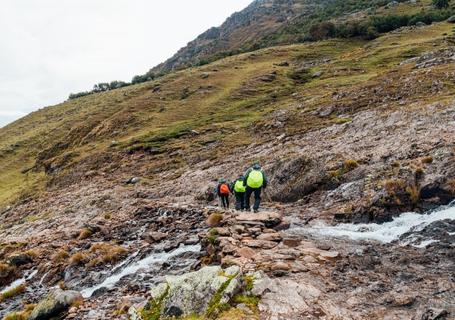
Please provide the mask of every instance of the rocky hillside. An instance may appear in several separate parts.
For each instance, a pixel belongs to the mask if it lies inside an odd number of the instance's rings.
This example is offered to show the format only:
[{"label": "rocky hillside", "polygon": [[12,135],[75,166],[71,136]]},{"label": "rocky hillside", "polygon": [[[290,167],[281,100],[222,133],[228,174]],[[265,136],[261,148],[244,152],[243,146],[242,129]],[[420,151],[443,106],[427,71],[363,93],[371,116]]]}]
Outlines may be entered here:
[{"label": "rocky hillside", "polygon": [[[71,100],[36,112],[0,130],[0,317],[7,319],[43,319],[61,314],[64,319],[159,319],[172,316],[189,319],[448,319],[455,314],[453,301],[454,211],[452,207],[427,215],[416,214],[448,204],[455,198],[454,126],[455,106],[455,76],[454,23],[443,22],[397,29],[372,40],[353,38],[271,47],[222,59],[207,65],[173,72],[154,81]],[[217,178],[234,179],[255,161],[261,162],[271,181],[264,195],[264,212],[244,215],[220,210],[212,194]],[[266,6],[267,1],[255,3]]]},{"label": "rocky hillside", "polygon": [[372,1],[306,0],[255,0],[252,4],[240,12],[235,13],[220,26],[209,29],[165,62],[152,69],[154,73],[165,73],[173,70],[207,63],[224,57],[273,45],[293,43],[304,40],[310,25],[322,19],[335,18],[339,16],[356,13],[368,8],[372,9],[384,5],[387,1],[376,0]]}]

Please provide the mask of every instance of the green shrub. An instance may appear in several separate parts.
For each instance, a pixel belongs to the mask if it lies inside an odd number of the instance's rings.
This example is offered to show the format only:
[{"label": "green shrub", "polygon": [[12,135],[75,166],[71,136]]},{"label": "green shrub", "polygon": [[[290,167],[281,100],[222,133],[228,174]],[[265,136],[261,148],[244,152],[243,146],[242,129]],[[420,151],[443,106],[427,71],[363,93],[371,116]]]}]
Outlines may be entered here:
[{"label": "green shrub", "polygon": [[448,8],[450,4],[450,0],[432,0],[432,5],[439,9]]}]

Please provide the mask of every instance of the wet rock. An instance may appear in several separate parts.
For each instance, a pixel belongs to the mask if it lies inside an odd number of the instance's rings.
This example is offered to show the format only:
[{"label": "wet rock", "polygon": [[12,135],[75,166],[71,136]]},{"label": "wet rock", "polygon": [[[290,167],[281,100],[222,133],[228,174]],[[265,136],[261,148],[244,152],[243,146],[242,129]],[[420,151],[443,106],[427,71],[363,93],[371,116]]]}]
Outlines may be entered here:
[{"label": "wet rock", "polygon": [[27,254],[23,253],[19,254],[17,254],[9,257],[8,260],[9,264],[16,267],[24,265],[32,262],[33,261],[31,257]]},{"label": "wet rock", "polygon": [[196,235],[191,237],[190,237],[184,241],[185,245],[193,245],[199,243],[199,241],[200,241],[198,236]]},{"label": "wet rock", "polygon": [[59,315],[67,310],[77,301],[83,301],[82,295],[76,291],[64,291],[60,289],[56,289],[51,293],[35,307],[28,320],[45,320],[50,319]]},{"label": "wet rock", "polygon": [[[155,287],[150,291],[151,299],[144,309],[146,312],[157,308],[162,316],[167,317],[176,317],[206,314],[212,308],[218,304],[228,303],[241,285],[240,279],[241,273],[240,268],[234,266],[224,270],[218,266],[213,266],[209,267],[205,267],[198,271],[185,274],[181,276],[166,276],[166,282],[162,283]],[[134,307],[130,310],[130,314],[136,314]]]},{"label": "wet rock", "polygon": [[124,183],[129,184],[136,184],[140,182],[141,180],[141,178],[137,177],[132,177],[129,179]]},{"label": "wet rock", "polygon": [[160,232],[150,232],[146,237],[146,241],[150,243],[153,243],[160,242],[168,237],[168,234]]},{"label": "wet rock", "polygon": [[269,228],[273,228],[273,227],[278,225],[282,221],[282,217],[281,214],[274,212],[263,212],[259,213],[250,213],[237,215],[235,219],[240,223],[244,224],[248,224],[250,222],[254,223],[258,223],[258,225],[263,224],[267,227]]},{"label": "wet rock", "polygon": [[286,230],[290,228],[291,224],[290,222],[284,220],[274,227],[272,228],[277,231],[282,231]]}]

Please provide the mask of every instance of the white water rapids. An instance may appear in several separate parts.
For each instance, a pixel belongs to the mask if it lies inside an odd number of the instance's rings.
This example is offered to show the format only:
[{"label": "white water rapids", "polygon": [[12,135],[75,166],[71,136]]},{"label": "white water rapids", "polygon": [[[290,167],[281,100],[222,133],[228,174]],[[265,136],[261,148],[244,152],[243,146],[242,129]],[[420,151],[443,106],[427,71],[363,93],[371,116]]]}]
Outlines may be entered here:
[{"label": "white water rapids", "polygon": [[[400,236],[410,231],[415,232],[421,231],[427,226],[434,222],[447,219],[451,220],[455,220],[455,206],[448,206],[427,214],[405,213],[393,219],[393,221],[380,224],[340,224],[335,226],[331,226],[319,221],[310,226],[295,228],[289,231],[292,234],[306,234],[323,237],[346,238],[357,241],[360,240],[375,240],[384,243],[390,243],[400,238]],[[436,241],[429,239],[417,245],[420,247],[424,247]]]},{"label": "white water rapids", "polygon": [[129,275],[135,274],[140,270],[149,268],[154,265],[165,262],[166,261],[181,254],[188,252],[200,252],[202,246],[198,245],[193,245],[191,246],[182,246],[170,252],[165,252],[155,253],[126,267],[122,269],[121,268],[125,263],[125,261],[120,264],[113,269],[114,271],[121,270],[118,272],[113,274],[107,278],[101,283],[95,286],[82,290],[81,293],[84,298],[90,298],[96,290],[103,288],[112,288],[123,278]]}]

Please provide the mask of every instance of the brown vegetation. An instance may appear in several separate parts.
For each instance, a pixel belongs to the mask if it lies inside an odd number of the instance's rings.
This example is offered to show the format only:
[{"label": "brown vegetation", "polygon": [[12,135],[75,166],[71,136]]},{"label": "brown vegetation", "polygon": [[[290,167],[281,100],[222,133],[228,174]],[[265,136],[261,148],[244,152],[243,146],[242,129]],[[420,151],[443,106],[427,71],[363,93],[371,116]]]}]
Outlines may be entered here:
[{"label": "brown vegetation", "polygon": [[212,213],[208,218],[206,222],[209,227],[215,227],[219,226],[221,222],[223,219],[223,215],[220,213]]}]

